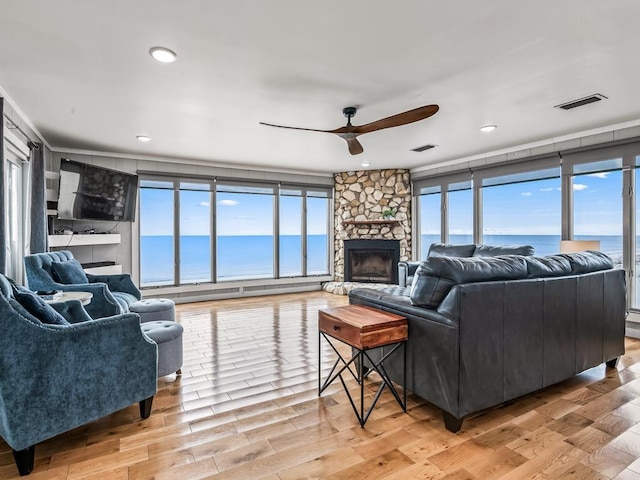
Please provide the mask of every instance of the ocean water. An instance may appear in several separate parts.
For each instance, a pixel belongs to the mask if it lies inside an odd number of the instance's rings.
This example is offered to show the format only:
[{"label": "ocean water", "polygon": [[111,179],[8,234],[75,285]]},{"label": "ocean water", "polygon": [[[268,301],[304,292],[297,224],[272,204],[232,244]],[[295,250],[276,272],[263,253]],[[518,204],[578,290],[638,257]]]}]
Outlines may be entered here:
[{"label": "ocean water", "polygon": [[[534,247],[536,255],[549,255],[559,253],[561,236],[557,235],[485,235],[482,243],[490,245],[530,245]],[[614,262],[621,263],[623,246],[622,241],[622,236],[600,236],[576,235],[575,240],[596,240],[600,241],[600,250],[613,258]],[[440,235],[422,235],[421,238],[423,250],[425,255],[431,243],[440,242]],[[462,235],[450,235],[449,243],[463,244],[464,243],[473,243],[472,236]]]},{"label": "ocean water", "polygon": [[[254,278],[274,278],[274,255],[273,236],[264,236],[221,236],[217,238],[217,250],[216,267],[219,281]],[[140,236],[141,285],[145,286],[173,284],[174,266],[174,236]],[[207,236],[181,236],[180,283],[200,283],[212,281],[211,263],[211,238]],[[283,235],[280,239],[280,277],[300,276],[302,272],[301,245],[301,236]],[[308,235],[308,276],[328,273],[327,242],[327,235]]]},{"label": "ocean water", "polygon": [[[218,236],[216,267],[219,281],[242,279],[273,278],[274,272],[273,236]],[[140,253],[141,259],[141,285],[146,286],[174,284],[173,273],[174,257],[172,236],[142,236]],[[182,236],[181,241],[181,276],[180,283],[203,283],[212,281],[210,237],[204,236]],[[558,254],[561,236],[551,235],[485,235],[483,243],[493,245],[532,245],[537,255]],[[280,277],[300,276],[302,272],[301,245],[301,237],[293,235],[280,236]],[[308,275],[326,274],[328,272],[327,235],[310,235],[308,247]],[[612,257],[615,264],[622,264],[622,236],[576,236],[576,239],[600,241],[602,251]],[[422,245],[425,256],[430,244],[441,241],[439,235],[422,235]],[[473,243],[472,237],[464,235],[450,235],[449,243]]]}]

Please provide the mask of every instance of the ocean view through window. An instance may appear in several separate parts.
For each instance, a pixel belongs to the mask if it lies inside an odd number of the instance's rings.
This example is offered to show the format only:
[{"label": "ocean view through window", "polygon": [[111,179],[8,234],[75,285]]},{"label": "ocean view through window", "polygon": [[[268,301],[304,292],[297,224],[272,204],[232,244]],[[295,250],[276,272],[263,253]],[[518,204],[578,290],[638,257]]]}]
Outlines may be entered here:
[{"label": "ocean view through window", "polygon": [[165,181],[142,179],[140,191],[140,283],[142,287],[195,284],[238,280],[323,275],[329,273],[329,223],[330,190],[322,188],[281,189],[275,184],[233,182],[227,183],[204,180],[169,180]]}]

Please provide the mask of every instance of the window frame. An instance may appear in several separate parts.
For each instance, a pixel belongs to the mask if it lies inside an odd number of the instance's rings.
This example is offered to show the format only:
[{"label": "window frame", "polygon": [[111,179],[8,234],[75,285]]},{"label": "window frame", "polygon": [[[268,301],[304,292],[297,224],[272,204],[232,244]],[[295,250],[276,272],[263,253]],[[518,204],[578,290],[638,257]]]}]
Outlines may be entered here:
[{"label": "window frame", "polygon": [[[174,219],[173,227],[175,258],[174,263],[174,283],[159,285],[145,285],[142,280],[142,259],[141,233],[139,229],[137,237],[139,283],[142,290],[162,287],[187,287],[202,284],[218,285],[250,280],[266,281],[283,279],[311,278],[332,275],[333,269],[331,264],[333,243],[332,221],[333,217],[333,188],[326,185],[257,180],[257,181],[220,177],[205,177],[187,175],[171,176],[146,172],[138,172],[140,179],[140,189],[149,188],[162,188],[151,185],[146,187],[144,182],[165,182],[171,186],[163,189],[173,190],[174,204]],[[252,188],[271,190],[265,193],[273,196],[273,274],[268,277],[250,277],[226,280],[219,278],[217,257],[218,253],[217,221],[218,217],[217,195],[226,187],[238,187],[238,193],[242,193],[242,189],[246,189],[248,194]],[[210,225],[211,243],[211,272],[212,278],[210,282],[191,282],[181,283],[180,273],[180,191],[192,189],[180,187],[186,183],[206,185],[211,197]],[[302,268],[302,275],[280,275],[280,225],[279,216],[281,190],[298,190],[303,200],[303,211],[301,216]],[[327,198],[325,230],[327,240],[326,263],[326,272],[308,275],[308,215],[307,202],[310,197]],[[138,223],[141,219],[140,202],[138,202]]]}]

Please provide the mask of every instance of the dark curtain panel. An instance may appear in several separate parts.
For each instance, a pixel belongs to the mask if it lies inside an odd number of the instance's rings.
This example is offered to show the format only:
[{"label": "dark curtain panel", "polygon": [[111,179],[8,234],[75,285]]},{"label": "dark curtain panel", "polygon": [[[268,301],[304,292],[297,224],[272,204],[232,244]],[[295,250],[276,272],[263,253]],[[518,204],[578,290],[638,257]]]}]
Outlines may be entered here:
[{"label": "dark curtain panel", "polygon": [[6,212],[5,183],[5,169],[4,146],[4,127],[5,123],[4,118],[4,99],[0,96],[0,154],[3,158],[0,158],[0,204],[3,211],[0,217],[0,273],[6,273],[6,255],[7,245],[5,221]]},{"label": "dark curtain panel", "polygon": [[42,144],[37,144],[37,149],[32,146],[30,164],[31,162],[31,206],[30,210],[31,218],[30,247],[30,253],[37,253],[46,252],[48,246],[46,205],[46,195],[44,155],[44,148]]}]

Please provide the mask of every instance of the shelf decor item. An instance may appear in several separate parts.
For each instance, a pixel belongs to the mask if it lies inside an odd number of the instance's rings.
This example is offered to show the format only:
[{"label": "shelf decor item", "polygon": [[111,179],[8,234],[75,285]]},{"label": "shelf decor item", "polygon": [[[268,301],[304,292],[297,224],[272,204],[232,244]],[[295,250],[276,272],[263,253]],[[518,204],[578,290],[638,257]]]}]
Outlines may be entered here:
[{"label": "shelf decor item", "polygon": [[382,211],[382,215],[385,220],[393,220],[396,212],[396,210],[391,208],[387,208]]}]

